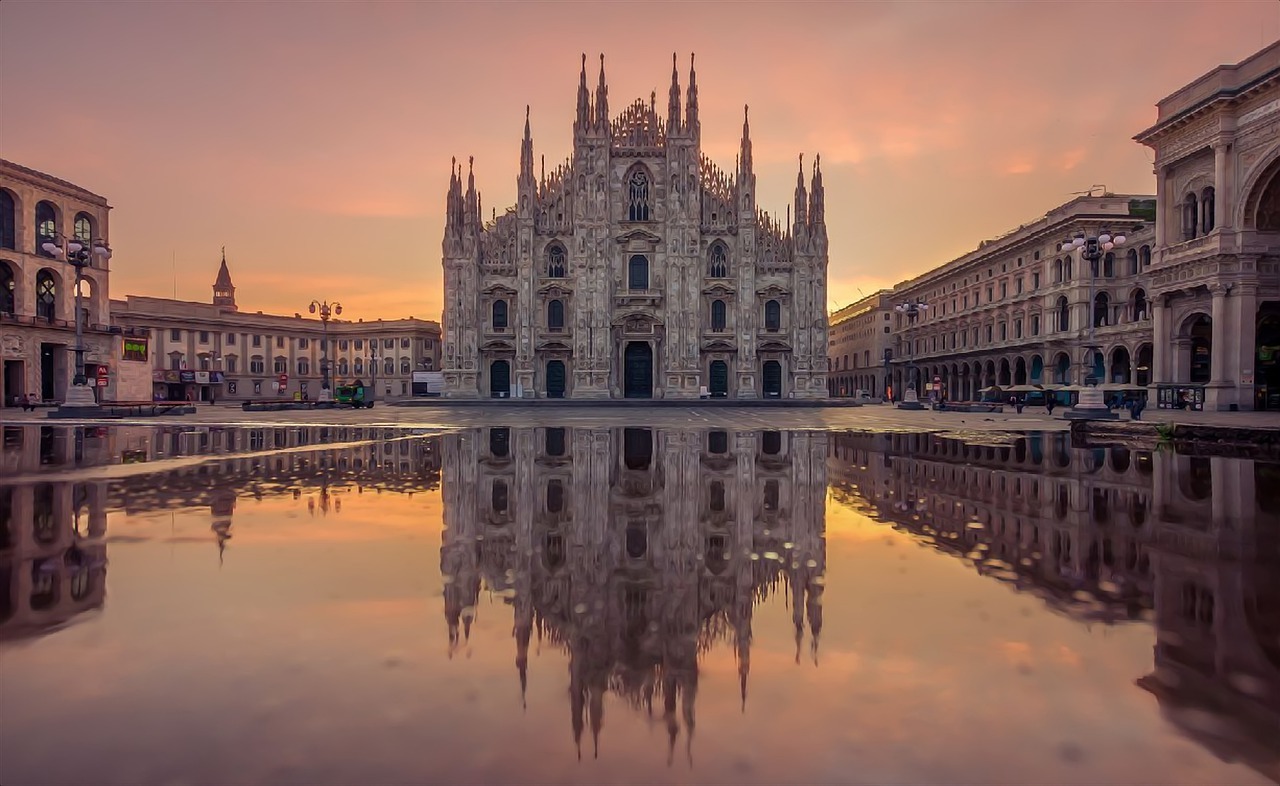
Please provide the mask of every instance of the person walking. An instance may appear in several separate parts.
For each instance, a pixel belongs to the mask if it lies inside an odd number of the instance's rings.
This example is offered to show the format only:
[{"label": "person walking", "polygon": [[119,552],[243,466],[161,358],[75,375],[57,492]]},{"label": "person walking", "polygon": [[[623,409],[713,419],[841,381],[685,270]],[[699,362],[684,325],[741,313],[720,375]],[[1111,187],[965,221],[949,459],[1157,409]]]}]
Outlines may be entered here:
[{"label": "person walking", "polygon": [[1055,403],[1055,396],[1052,394],[1046,394],[1046,411],[1049,416],[1052,416]]},{"label": "person walking", "polygon": [[1142,412],[1145,408],[1145,400],[1141,398],[1137,398],[1133,403],[1131,410],[1131,420],[1140,421]]}]

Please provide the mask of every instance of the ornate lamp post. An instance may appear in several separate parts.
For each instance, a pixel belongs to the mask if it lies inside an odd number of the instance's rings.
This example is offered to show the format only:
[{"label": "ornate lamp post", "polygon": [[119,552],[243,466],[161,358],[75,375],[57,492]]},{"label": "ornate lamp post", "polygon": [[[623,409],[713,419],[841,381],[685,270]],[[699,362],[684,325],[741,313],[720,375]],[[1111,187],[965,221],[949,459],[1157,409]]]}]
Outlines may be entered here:
[{"label": "ornate lamp post", "polygon": [[[917,390],[918,384],[918,368],[915,363],[913,340],[908,332],[907,342],[910,349],[908,371],[909,381],[901,402],[897,406],[902,409],[917,410],[926,408],[919,402]],[[928,304],[917,298],[894,306],[895,311],[906,316],[908,320],[908,331],[913,327],[917,318],[929,308]]]},{"label": "ornate lamp post", "polygon": [[326,301],[313,300],[310,304],[309,309],[310,313],[314,314],[318,312],[322,325],[322,356],[321,360],[322,386],[321,400],[326,400],[329,396],[330,385],[329,378],[329,365],[327,356],[329,345],[327,334],[327,324],[331,317],[342,313],[342,305],[336,301],[331,304]]},{"label": "ornate lamp post", "polygon": [[84,268],[90,266],[94,257],[104,261],[109,260],[112,253],[106,242],[100,239],[92,242],[74,238],[70,239],[60,236],[54,240],[43,243],[41,248],[52,257],[65,260],[75,267],[75,328],[76,332],[74,376],[59,410],[72,409],[82,411],[86,408],[98,407],[98,403],[88,382],[84,365],[82,286]]},{"label": "ornate lamp post", "polygon": [[1068,254],[1078,251],[1082,261],[1089,263],[1088,335],[1084,362],[1087,370],[1083,380],[1085,389],[1080,393],[1076,406],[1063,414],[1069,419],[1118,419],[1118,414],[1111,411],[1106,405],[1101,390],[1097,387],[1100,381],[1095,374],[1101,355],[1101,349],[1095,338],[1097,318],[1095,313],[1096,281],[1099,263],[1112,250],[1125,244],[1127,239],[1122,233],[1112,234],[1106,229],[1101,229],[1097,235],[1077,234],[1074,238],[1063,243],[1060,250]]}]

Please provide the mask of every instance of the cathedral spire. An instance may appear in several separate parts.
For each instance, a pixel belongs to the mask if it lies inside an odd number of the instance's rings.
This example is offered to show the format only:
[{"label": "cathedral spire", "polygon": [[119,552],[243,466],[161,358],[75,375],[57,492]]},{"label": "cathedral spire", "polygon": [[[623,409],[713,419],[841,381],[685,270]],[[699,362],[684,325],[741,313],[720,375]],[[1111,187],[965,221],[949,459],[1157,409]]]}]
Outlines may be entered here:
[{"label": "cathedral spire", "polygon": [[469,156],[468,167],[467,188],[464,206],[464,225],[469,228],[478,226],[481,220],[474,176],[474,156]]},{"label": "cathedral spire", "polygon": [[807,214],[808,202],[807,193],[804,182],[803,161],[803,152],[799,156],[799,169],[795,194],[795,205],[794,234],[798,237],[807,225]]},{"label": "cathedral spire", "polygon": [[825,194],[820,166],[820,155],[815,155],[811,185],[809,220],[814,227],[822,227],[825,223]]},{"label": "cathedral spire", "polygon": [[519,182],[524,185],[533,185],[533,141],[531,136],[530,117],[530,108],[527,104],[523,138],[521,150]]},{"label": "cathedral spire", "polygon": [[741,173],[748,174],[752,172],[753,165],[752,160],[752,143],[750,138],[749,117],[749,105],[744,105],[744,121],[741,141],[740,160],[740,169]]},{"label": "cathedral spire", "polygon": [[226,260],[225,251],[225,246],[222,246],[221,263],[213,287],[213,305],[233,310],[237,308],[235,300],[235,290]]},{"label": "cathedral spire", "polygon": [[699,133],[698,103],[696,79],[696,72],[694,66],[694,54],[690,55],[690,68],[689,85],[687,93],[687,104],[685,114],[685,126],[690,134],[695,136]]},{"label": "cathedral spire", "polygon": [[667,130],[669,135],[678,132],[681,124],[681,92],[678,79],[677,60],[677,54],[673,52],[673,61],[667,123]]},{"label": "cathedral spire", "polygon": [[588,128],[590,119],[589,114],[590,94],[587,86],[586,63],[586,54],[583,52],[577,100],[577,117],[575,125],[577,130],[584,131]]},{"label": "cathedral spire", "polygon": [[609,116],[607,95],[608,91],[604,66],[605,56],[601,52],[600,59],[600,68],[598,84],[595,96],[596,124],[599,130],[604,131],[608,129],[609,121]]}]

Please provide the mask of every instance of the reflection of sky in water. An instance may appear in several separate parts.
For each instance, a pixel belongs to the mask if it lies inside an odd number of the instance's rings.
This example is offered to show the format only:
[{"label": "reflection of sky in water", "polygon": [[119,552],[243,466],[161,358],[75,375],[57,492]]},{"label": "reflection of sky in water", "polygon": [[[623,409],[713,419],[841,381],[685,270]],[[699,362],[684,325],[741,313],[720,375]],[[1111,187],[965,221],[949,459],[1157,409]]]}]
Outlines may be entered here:
[{"label": "reflection of sky in water", "polygon": [[[69,544],[73,511],[105,526],[106,590],[56,632],[42,631],[24,611],[0,627],[0,783],[713,782],[1261,783],[1277,759],[1256,730],[1276,721],[1277,664],[1242,636],[1277,634],[1276,621],[1232,617],[1243,592],[1266,614],[1267,592],[1251,589],[1249,548],[1275,548],[1274,517],[1243,501],[1268,474],[1251,463],[1214,459],[1208,471],[1171,455],[1096,456],[1041,444],[1041,476],[1002,469],[1032,462],[1030,452],[950,454],[932,440],[813,433],[772,436],[663,431],[653,440],[647,469],[621,429],[567,430],[563,457],[548,456],[545,430],[514,430],[495,443],[487,431],[387,443],[367,434],[333,435],[343,448],[277,454],[271,439],[226,451],[240,457],[182,466],[167,476],[130,477],[115,443],[101,448],[107,481],[60,475],[76,460],[44,463],[61,540],[45,545],[18,537],[0,557],[11,580],[24,579],[43,554]],[[1227,676],[1200,679],[1231,720],[1179,703],[1197,692],[1185,678],[1159,702],[1134,682],[1154,677],[1152,620],[1161,631],[1160,659],[1174,665],[1236,658]],[[1215,596],[1217,647],[1196,636],[1202,598],[1187,583]],[[0,485],[16,515],[31,515],[32,483]],[[1038,527],[1045,548],[1010,548],[1016,523]],[[725,533],[729,557],[711,576],[707,533]],[[548,515],[546,488],[562,479],[561,515]],[[450,621],[473,617],[469,633],[450,645]],[[1069,560],[1051,544],[1062,532],[1072,539]],[[808,600],[797,642],[796,595]],[[1067,514],[1058,516],[1058,486],[1067,487]],[[581,762],[575,744],[575,707],[581,714]],[[1134,543],[1146,559],[1125,563]],[[151,461],[212,448],[179,449]],[[1042,507],[1029,502],[1037,477]],[[1133,525],[1133,498],[1146,514]]]}]

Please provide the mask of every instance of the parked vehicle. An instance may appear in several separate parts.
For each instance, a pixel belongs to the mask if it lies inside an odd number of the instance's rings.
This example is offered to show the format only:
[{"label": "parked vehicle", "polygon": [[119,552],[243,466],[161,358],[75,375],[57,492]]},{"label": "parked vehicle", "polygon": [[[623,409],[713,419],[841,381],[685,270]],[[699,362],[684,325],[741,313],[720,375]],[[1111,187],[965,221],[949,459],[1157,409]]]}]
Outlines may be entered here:
[{"label": "parked vehicle", "polygon": [[371,408],[375,405],[371,397],[371,390],[363,385],[337,385],[334,394],[334,401],[339,404],[351,406],[355,408]]}]

